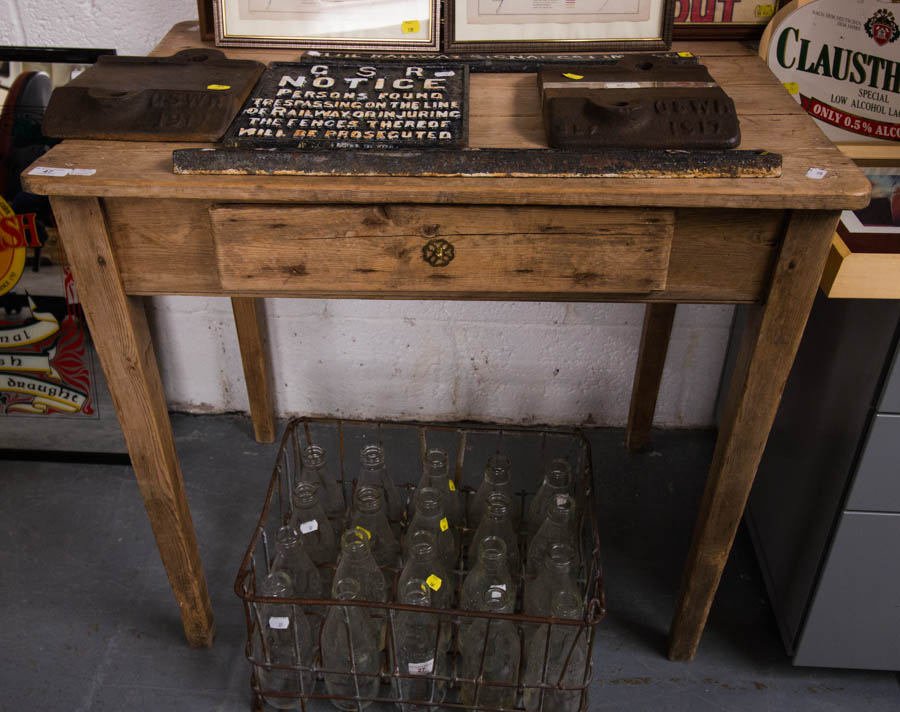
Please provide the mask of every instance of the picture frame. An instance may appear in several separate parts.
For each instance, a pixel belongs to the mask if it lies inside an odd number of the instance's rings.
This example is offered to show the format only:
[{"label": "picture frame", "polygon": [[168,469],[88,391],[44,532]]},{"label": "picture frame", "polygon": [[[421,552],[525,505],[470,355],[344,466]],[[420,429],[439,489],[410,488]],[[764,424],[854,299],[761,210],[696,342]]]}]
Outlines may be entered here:
[{"label": "picture frame", "polygon": [[304,49],[421,52],[437,52],[440,48],[440,0],[214,0],[215,19],[215,42],[217,46],[228,47],[291,48]]},{"label": "picture frame", "polygon": [[671,45],[674,0],[609,0],[599,3],[588,0],[445,0],[445,53],[576,52],[639,50],[650,51],[667,50]]},{"label": "picture frame", "polygon": [[674,20],[673,39],[678,40],[732,40],[755,39],[760,37],[768,23],[789,0],[752,0],[739,3],[724,4],[709,0],[674,0]]}]

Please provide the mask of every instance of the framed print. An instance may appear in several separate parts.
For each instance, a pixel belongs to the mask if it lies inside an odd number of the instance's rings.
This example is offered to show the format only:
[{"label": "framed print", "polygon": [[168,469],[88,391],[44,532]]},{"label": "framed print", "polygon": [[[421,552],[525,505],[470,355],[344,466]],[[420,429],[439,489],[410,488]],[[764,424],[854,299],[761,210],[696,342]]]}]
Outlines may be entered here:
[{"label": "framed print", "polygon": [[674,39],[746,39],[759,37],[769,21],[781,7],[786,4],[787,0],[743,0],[743,2],[721,2],[721,0],[674,0]]},{"label": "framed print", "polygon": [[674,0],[445,0],[445,50],[449,52],[531,52],[538,51],[571,52],[668,49],[671,39]]},{"label": "framed print", "polygon": [[343,49],[414,52],[437,51],[440,46],[440,0],[215,0],[215,20],[216,44],[220,46],[299,48],[313,49]]}]

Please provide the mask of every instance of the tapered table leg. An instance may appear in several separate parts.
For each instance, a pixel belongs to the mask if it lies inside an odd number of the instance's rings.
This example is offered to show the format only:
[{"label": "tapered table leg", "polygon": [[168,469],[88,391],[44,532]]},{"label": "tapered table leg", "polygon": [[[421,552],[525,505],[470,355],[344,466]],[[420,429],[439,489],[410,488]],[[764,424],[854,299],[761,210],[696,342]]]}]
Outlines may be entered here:
[{"label": "tapered table leg", "polygon": [[636,452],[646,449],[648,443],[669,343],[676,307],[675,303],[647,303],[645,309],[643,327],[633,386],[626,436],[626,445],[629,450]]},{"label": "tapered table leg", "polygon": [[683,576],[670,633],[669,659],[690,661],[694,656],[762,455],[817,289],[839,213],[828,211],[795,211],[790,218],[765,302],[752,307],[744,332],[720,425],[719,434]]},{"label": "tapered table leg", "polygon": [[271,396],[268,362],[264,338],[263,299],[236,297],[231,299],[249,402],[255,437],[259,443],[269,443],[275,440],[274,409]]},{"label": "tapered table leg", "polygon": [[97,198],[52,197],[52,205],[95,346],[105,373],[132,462],[135,474],[163,563],[180,610],[187,641],[192,647],[207,647],[212,644],[215,628],[207,589],[172,433],[162,386],[141,298],[126,295],[114,254],[101,204]]}]

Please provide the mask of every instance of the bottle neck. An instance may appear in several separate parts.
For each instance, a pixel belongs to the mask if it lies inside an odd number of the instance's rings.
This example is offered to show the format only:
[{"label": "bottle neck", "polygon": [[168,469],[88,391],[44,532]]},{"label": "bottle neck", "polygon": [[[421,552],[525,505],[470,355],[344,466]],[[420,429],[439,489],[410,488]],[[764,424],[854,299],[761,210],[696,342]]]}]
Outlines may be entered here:
[{"label": "bottle neck", "polygon": [[318,487],[315,483],[307,482],[299,482],[296,486],[292,494],[292,500],[293,506],[297,509],[306,510],[314,508],[318,503]]},{"label": "bottle neck", "polygon": [[430,487],[426,487],[419,490],[416,495],[416,517],[421,516],[427,518],[435,518],[440,516],[441,512],[441,505],[440,496],[438,490]]},{"label": "bottle neck", "polygon": [[556,543],[550,546],[546,554],[544,561],[544,568],[546,573],[554,578],[568,576],[574,572],[576,565],[576,552],[574,548],[567,544]]},{"label": "bottle neck", "polygon": [[354,498],[355,509],[360,513],[371,516],[379,514],[383,511],[383,496],[380,488],[364,485],[357,488]]},{"label": "bottle neck", "polygon": [[508,497],[504,493],[494,492],[488,496],[486,514],[491,520],[499,523],[509,518],[511,507],[511,503]]},{"label": "bottle neck", "polygon": [[575,507],[574,499],[570,496],[565,494],[557,494],[552,497],[547,509],[547,518],[554,524],[558,526],[570,526],[574,519]]},{"label": "bottle neck", "polygon": [[326,462],[324,449],[317,445],[309,445],[301,451],[301,462],[303,469],[317,472],[324,467]]},{"label": "bottle neck", "polygon": [[580,599],[575,593],[568,591],[558,591],[552,595],[551,606],[551,614],[553,618],[572,619],[579,619],[581,616],[581,603]]},{"label": "bottle neck", "polygon": [[278,531],[276,535],[276,548],[279,550],[290,551],[300,547],[301,543],[300,537],[296,531],[291,526],[283,526]]},{"label": "bottle neck", "polygon": [[427,451],[424,463],[424,472],[430,478],[434,478],[438,480],[449,478],[449,464],[447,452],[439,449],[432,449]]},{"label": "bottle neck", "polygon": [[359,599],[361,587],[357,580],[348,578],[337,580],[334,585],[335,599],[343,601]]},{"label": "bottle neck", "polygon": [[571,471],[571,467],[566,459],[555,459],[550,464],[546,471],[544,480],[547,485],[557,490],[566,490],[570,487],[572,478]]},{"label": "bottle neck", "polygon": [[436,560],[437,556],[435,539],[431,532],[424,530],[417,530],[412,533],[410,537],[408,546],[410,558],[417,562],[426,563],[430,563]]},{"label": "bottle neck", "polygon": [[490,573],[495,573],[507,567],[507,548],[505,542],[498,537],[493,536],[489,536],[482,540],[479,551],[479,563],[485,572]]},{"label": "bottle neck", "polygon": [[359,529],[351,529],[344,532],[341,539],[341,548],[342,556],[346,556],[350,561],[356,561],[364,559],[370,555],[370,549],[369,536],[364,532]]},{"label": "bottle neck", "polygon": [[510,482],[510,472],[511,464],[508,457],[500,455],[493,455],[489,457],[484,474],[485,481],[493,488],[500,488],[508,486]]},{"label": "bottle neck", "polygon": [[408,605],[421,606],[426,607],[431,606],[431,600],[430,591],[424,580],[416,578],[412,578],[406,584],[401,594],[401,602]]}]

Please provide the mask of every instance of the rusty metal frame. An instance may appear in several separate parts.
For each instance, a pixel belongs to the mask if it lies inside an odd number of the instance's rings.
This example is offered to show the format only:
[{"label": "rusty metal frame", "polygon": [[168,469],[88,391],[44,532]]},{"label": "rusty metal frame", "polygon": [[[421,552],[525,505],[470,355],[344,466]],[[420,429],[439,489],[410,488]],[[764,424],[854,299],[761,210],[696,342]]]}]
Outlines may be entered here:
[{"label": "rusty metal frame", "polygon": [[[234,591],[243,601],[247,626],[245,653],[251,665],[251,684],[255,709],[262,710],[264,698],[295,698],[301,711],[306,712],[308,700],[324,699],[348,702],[347,708],[361,710],[368,702],[384,702],[456,709],[472,709],[454,698],[453,691],[464,685],[474,685],[476,708],[489,711],[502,709],[478,702],[483,688],[515,688],[517,701],[526,689],[540,689],[539,710],[543,711],[546,690],[580,693],[580,709],[586,706],[588,686],[593,673],[591,653],[596,627],[605,615],[605,594],[601,566],[596,504],[594,495],[590,445],[579,430],[561,428],[537,429],[515,426],[457,424],[405,423],[312,418],[291,420],[284,433],[259,520],[236,577]],[[461,476],[467,442],[474,435],[496,437],[496,449],[500,452],[505,432],[541,439],[541,454],[546,460],[547,436],[566,438],[579,457],[575,467],[577,496],[586,505],[581,508],[581,543],[590,546],[589,556],[582,556],[583,568],[578,579],[583,582],[584,619],[564,620],[516,614],[501,614],[364,601],[339,601],[332,599],[280,599],[255,595],[258,557],[267,572],[272,558],[266,529],[286,522],[291,515],[290,492],[299,469],[301,440],[312,443],[311,425],[336,427],[339,444],[341,486],[356,484],[348,478],[345,463],[345,427],[373,428],[381,441],[382,429],[399,428],[410,430],[410,438],[418,436],[420,451],[425,453],[427,431],[455,433],[457,448],[457,477]],[[302,609],[314,627],[321,651],[323,612],[332,606],[351,606],[384,611],[389,623],[382,659],[380,691],[374,696],[359,695],[359,678],[375,676],[371,673],[356,673],[357,696],[347,697],[328,694],[317,680],[326,674],[349,674],[345,671],[323,669],[320,655],[312,662],[301,661],[299,642],[295,635],[295,659],[301,662],[292,666],[271,663],[256,603]],[[483,680],[487,635],[477,678],[462,677],[455,643],[460,626],[465,620],[487,619],[488,631],[493,620],[509,620],[516,628],[520,644],[519,666],[515,680],[500,682]],[[451,642],[446,654],[450,659],[449,674],[440,674],[438,666],[429,674],[400,673],[396,658],[394,615],[401,611],[436,615],[439,624],[433,652],[437,661],[444,625],[451,625]],[[548,625],[578,628],[558,678],[548,681],[550,627],[545,642],[541,681],[533,685],[525,682],[525,630]],[[258,670],[296,671],[300,686],[300,694],[281,693],[261,688]],[[430,679],[430,700],[398,699],[393,684],[386,695],[384,684],[403,678]],[[572,654],[584,635],[587,653],[578,683],[564,684]],[[466,570],[466,556],[461,553],[457,579],[457,596]],[[468,498],[476,489],[460,480],[458,487]],[[302,673],[312,674],[313,690],[305,691]],[[435,699],[435,690],[444,685],[447,699]],[[385,568],[394,575],[394,593],[400,569]],[[523,505],[531,492],[523,490],[518,493]],[[523,701],[516,706],[502,710],[525,710]],[[517,574],[522,583],[524,566]]]}]

